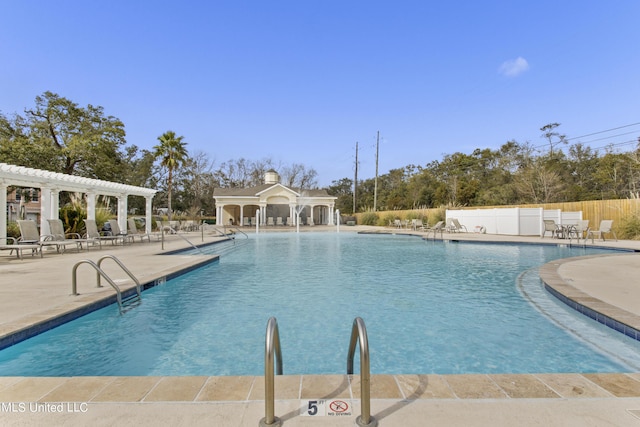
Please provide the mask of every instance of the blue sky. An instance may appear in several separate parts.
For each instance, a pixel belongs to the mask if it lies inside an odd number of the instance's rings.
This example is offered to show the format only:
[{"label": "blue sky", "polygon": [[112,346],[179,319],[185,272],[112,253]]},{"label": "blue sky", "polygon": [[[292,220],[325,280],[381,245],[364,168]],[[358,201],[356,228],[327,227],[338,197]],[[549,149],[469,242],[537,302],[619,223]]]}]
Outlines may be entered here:
[{"label": "blue sky", "polygon": [[[98,105],[125,123],[128,143],[150,149],[167,129],[184,136],[190,152],[207,152],[216,165],[231,159],[259,160],[267,157],[283,164],[301,163],[317,170],[320,186],[354,174],[355,144],[359,142],[360,178],[374,177],[376,132],[380,130],[379,173],[410,164],[423,165],[455,152],[471,153],[475,148],[497,148],[510,139],[544,146],[539,127],[556,121],[562,124],[558,130],[572,138],[640,122],[640,2],[634,0],[604,1],[334,1],[330,0],[262,1],[12,1],[4,0],[0,20],[0,112],[6,115],[24,112],[43,91],[52,91],[83,106]],[[594,147],[634,140],[640,135],[640,124],[594,136],[576,139]],[[617,146],[628,151],[634,144]]]}]

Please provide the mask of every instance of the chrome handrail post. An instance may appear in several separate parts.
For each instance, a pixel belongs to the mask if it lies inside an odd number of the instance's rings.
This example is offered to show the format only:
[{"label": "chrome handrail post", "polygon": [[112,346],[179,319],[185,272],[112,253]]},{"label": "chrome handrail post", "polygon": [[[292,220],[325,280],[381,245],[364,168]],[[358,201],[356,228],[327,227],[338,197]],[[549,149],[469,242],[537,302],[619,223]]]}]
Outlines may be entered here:
[{"label": "chrome handrail post", "polygon": [[347,374],[352,376],[353,372],[354,359],[356,346],[360,342],[360,359],[361,393],[361,415],[356,418],[356,425],[363,427],[374,427],[378,425],[377,420],[371,415],[370,402],[370,369],[369,348],[366,327],[362,318],[355,317],[353,324],[347,359]]},{"label": "chrome handrail post", "polygon": [[275,416],[275,389],[274,366],[274,357],[276,366],[275,370],[277,375],[282,375],[282,359],[278,325],[275,317],[270,317],[267,323],[265,346],[265,417],[258,422],[260,427],[274,426],[278,427],[282,425],[282,421]]}]

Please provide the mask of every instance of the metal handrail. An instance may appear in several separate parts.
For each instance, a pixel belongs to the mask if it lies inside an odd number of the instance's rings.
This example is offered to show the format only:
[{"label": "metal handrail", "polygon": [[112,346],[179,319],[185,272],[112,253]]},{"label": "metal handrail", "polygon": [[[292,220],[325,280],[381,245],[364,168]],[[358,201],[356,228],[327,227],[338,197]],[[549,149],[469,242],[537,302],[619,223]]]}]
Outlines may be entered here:
[{"label": "metal handrail", "polygon": [[[94,262],[90,260],[79,260],[74,266],[72,272],[72,295],[78,295],[77,290],[77,269],[81,264],[85,263],[91,265],[97,272],[99,276],[103,276],[116,292],[116,296],[120,311],[122,312],[122,300],[121,293],[120,289],[110,277]],[[98,288],[102,286],[98,284]]]},{"label": "metal handrail", "polygon": [[274,371],[274,358],[275,356],[276,372],[277,375],[282,375],[282,359],[279,332],[277,321],[275,317],[270,317],[267,323],[265,345],[265,417],[260,420],[259,427],[276,426],[282,426],[282,421],[277,417],[275,417],[274,403],[275,399],[274,382],[275,384]]},{"label": "metal handrail", "polygon": [[[248,235],[244,232],[238,227],[236,226],[232,226],[234,227],[228,227],[230,231],[231,230],[235,232],[233,233],[237,232],[243,235],[248,239]],[[227,227],[228,226],[224,226],[226,230]]]},{"label": "metal handrail", "polygon": [[[133,280],[135,284],[138,297],[141,298],[141,285],[137,278],[133,274],[118,258],[112,255],[105,255],[99,259],[97,263],[97,267],[101,268],[101,264],[104,259],[111,259],[115,261],[129,277]],[[98,272],[97,279],[98,287],[101,287],[100,279],[100,275]]]},{"label": "metal handrail", "polygon": [[348,353],[347,360],[347,374],[352,376],[353,372],[354,359],[356,346],[360,342],[360,361],[361,393],[361,415],[356,418],[356,425],[364,427],[374,427],[378,425],[377,420],[370,414],[370,365],[368,341],[365,323],[362,318],[356,317],[353,323]]}]

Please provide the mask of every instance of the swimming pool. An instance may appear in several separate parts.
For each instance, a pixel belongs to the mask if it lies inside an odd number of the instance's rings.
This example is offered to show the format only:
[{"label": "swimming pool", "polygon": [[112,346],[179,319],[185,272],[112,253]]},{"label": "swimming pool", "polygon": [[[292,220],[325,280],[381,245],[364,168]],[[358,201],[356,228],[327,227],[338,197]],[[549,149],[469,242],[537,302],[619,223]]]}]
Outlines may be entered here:
[{"label": "swimming pool", "polygon": [[[266,320],[271,316],[278,317],[285,374],[313,374],[344,373],[351,326],[356,315],[362,317],[367,325],[371,355],[371,369],[373,374],[443,373],[619,372],[640,369],[638,342],[580,316],[542,291],[538,296],[554,320],[540,314],[521,293],[525,286],[529,295],[542,289],[534,269],[553,259],[596,253],[590,250],[554,246],[428,242],[415,237],[388,235],[357,235],[350,233],[276,233],[253,235],[241,248],[227,253],[219,261],[144,292],[142,305],[120,316],[116,307],[107,307],[0,352],[0,375],[41,376],[115,375],[262,375]],[[553,322],[573,324],[559,328]],[[210,247],[213,254],[221,247]]]}]

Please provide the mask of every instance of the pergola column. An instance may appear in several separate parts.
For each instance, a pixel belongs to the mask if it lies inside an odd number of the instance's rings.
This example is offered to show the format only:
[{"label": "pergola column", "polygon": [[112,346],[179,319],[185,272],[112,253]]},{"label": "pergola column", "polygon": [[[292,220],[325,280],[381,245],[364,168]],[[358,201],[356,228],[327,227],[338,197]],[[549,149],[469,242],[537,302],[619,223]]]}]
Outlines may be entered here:
[{"label": "pergola column", "polygon": [[96,197],[97,197],[96,193],[92,192],[87,192],[86,195],[87,215],[87,219],[91,220],[95,220],[96,208]]},{"label": "pergola column", "polygon": [[49,187],[41,186],[41,196],[40,219],[40,234],[50,234],[49,227],[47,219],[51,219],[52,191]]},{"label": "pergola column", "polygon": [[0,206],[3,210],[3,214],[0,217],[0,237],[4,238],[7,237],[7,192],[8,186],[4,182],[0,182]]},{"label": "pergola column", "polygon": [[153,196],[146,196],[145,199],[145,230],[148,235],[152,232],[152,202]]},{"label": "pergola column", "polygon": [[117,196],[117,203],[118,207],[117,218],[119,229],[126,233],[127,227],[127,214],[128,198],[126,194]]},{"label": "pergola column", "polygon": [[329,220],[328,225],[334,225],[334,205],[329,205],[328,207],[329,215],[328,222]]}]

